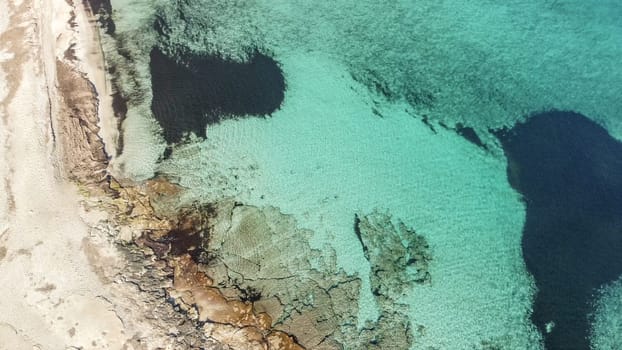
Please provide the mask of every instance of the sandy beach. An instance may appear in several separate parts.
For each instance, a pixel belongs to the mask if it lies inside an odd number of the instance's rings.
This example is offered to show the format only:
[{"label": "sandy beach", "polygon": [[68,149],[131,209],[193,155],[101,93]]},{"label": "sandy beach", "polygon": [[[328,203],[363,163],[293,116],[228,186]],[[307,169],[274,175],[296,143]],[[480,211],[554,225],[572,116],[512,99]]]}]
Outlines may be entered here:
[{"label": "sandy beach", "polygon": [[[109,174],[108,165],[119,138],[118,123],[114,115],[111,83],[107,79],[104,57],[99,42],[99,35],[93,15],[83,2],[27,0],[16,2],[1,0],[0,5],[0,172],[2,179],[0,197],[0,350],[43,349],[277,349],[298,350],[302,349],[287,332],[287,327],[273,328],[275,310],[282,312],[283,305],[269,303],[260,307],[241,297],[246,291],[235,285],[228,291],[222,292],[189,255],[200,251],[200,240],[204,231],[210,211],[200,207],[160,214],[152,206],[152,198],[173,198],[181,189],[167,181],[156,179],[137,184],[120,184]],[[255,215],[255,208],[236,215],[238,221]],[[234,218],[231,202],[220,210],[230,218]],[[178,239],[180,246],[171,246]],[[311,332],[313,340],[319,336]]]},{"label": "sandy beach", "polygon": [[[57,67],[61,61],[66,66],[69,56],[75,55],[76,65],[92,82],[99,93],[100,113],[109,113],[102,53],[93,38],[96,34],[80,1],[74,2],[29,0],[19,1],[3,0],[0,4],[0,148],[2,187],[0,195],[0,349],[136,349],[136,339],[149,336],[150,326],[141,331],[143,315],[130,305],[137,301],[133,291],[114,282],[114,275],[122,265],[120,255],[104,236],[90,229],[87,222],[101,219],[102,213],[84,211],[77,187],[68,181],[71,171],[67,166],[80,160],[84,151],[63,143],[62,131],[64,114]],[[77,91],[88,95],[90,91]],[[105,124],[103,130],[110,130]]]}]

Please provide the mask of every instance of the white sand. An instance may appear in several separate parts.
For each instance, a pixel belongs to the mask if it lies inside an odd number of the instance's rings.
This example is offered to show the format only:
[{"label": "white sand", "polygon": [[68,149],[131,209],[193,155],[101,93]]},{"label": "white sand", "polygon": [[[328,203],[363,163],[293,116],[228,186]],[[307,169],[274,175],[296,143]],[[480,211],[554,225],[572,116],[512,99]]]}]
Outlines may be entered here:
[{"label": "white sand", "polygon": [[[7,227],[6,221],[7,221],[6,213],[8,212],[8,202],[7,191],[4,184],[1,184],[0,197],[0,233],[4,231]],[[6,127],[6,112],[4,108],[0,108],[0,149],[4,149],[5,145],[5,140],[7,136]],[[4,32],[9,23],[9,12],[7,4],[4,2],[0,2],[0,33]],[[8,88],[6,80],[6,75],[0,66],[0,103],[2,103],[8,93]],[[0,65],[7,60],[10,59],[10,54],[0,48]],[[0,177],[5,178],[8,173],[8,168],[5,166],[0,166]],[[0,161],[2,164],[6,164],[6,160],[3,152]]]},{"label": "white sand", "polygon": [[[48,56],[53,47],[53,40],[39,50],[36,46],[32,46],[27,57],[17,57],[13,60],[4,61],[3,65],[21,65],[20,82],[8,82],[16,93],[10,101],[2,101],[7,122],[3,125],[3,146],[0,151],[3,159],[5,195],[2,199],[5,229],[0,239],[0,245],[6,254],[0,262],[0,294],[4,297],[0,307],[0,336],[2,349],[62,349],[69,345],[90,348],[120,348],[125,339],[121,322],[104,297],[102,284],[91,268],[82,249],[89,230],[80,217],[77,195],[74,188],[59,179],[54,163],[53,143],[50,125],[50,109],[45,71],[54,70],[54,56]],[[52,27],[61,31],[68,16],[59,16],[59,8],[51,8],[51,2],[32,2],[32,9],[16,9],[11,20],[12,27],[19,24],[26,26],[26,35],[21,46],[53,39]],[[65,2],[54,2],[62,6]],[[90,320],[84,315],[92,315]]]},{"label": "white sand", "polygon": [[[79,42],[83,68],[93,77],[100,90],[105,92],[100,63],[92,58],[99,57],[91,46],[93,34],[85,25],[84,13],[79,13],[80,31],[72,34],[67,23],[70,9],[65,1],[48,1],[32,0],[24,1],[21,7],[11,0],[0,0],[0,29],[5,30],[21,27],[25,30],[0,42],[0,70],[20,73],[9,81],[0,80],[3,96],[0,106],[0,175],[2,179],[0,194],[0,345],[2,350],[31,349],[125,349],[126,341],[135,335],[141,320],[123,319],[119,316],[120,306],[130,302],[129,296],[96,273],[91,263],[96,263],[99,270],[114,270],[121,261],[115,250],[85,224],[83,218],[93,214],[81,213],[76,187],[64,181],[58,169],[51,120],[58,118],[54,85],[55,59],[61,57],[68,43],[74,41]],[[10,90],[13,95],[10,99],[4,97]]]}]

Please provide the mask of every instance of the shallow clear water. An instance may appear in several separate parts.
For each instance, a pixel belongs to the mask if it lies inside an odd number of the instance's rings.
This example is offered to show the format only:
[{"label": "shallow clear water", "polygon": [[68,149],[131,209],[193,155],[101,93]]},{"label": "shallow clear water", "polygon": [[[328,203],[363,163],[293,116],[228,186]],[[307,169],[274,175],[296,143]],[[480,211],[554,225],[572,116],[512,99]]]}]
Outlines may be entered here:
[{"label": "shallow clear water", "polygon": [[[412,228],[429,242],[431,283],[415,284],[393,301],[409,321],[413,349],[567,349],[616,349],[620,343],[619,281],[618,261],[622,261],[619,210],[601,196],[587,198],[591,188],[619,196],[620,150],[614,137],[622,136],[621,111],[622,70],[618,64],[622,48],[621,6],[616,2],[532,1],[509,4],[497,1],[456,2],[402,1],[385,4],[372,1],[311,2],[258,0],[253,2],[191,0],[180,2],[112,1],[116,33],[103,39],[109,62],[116,65],[117,86],[128,101],[123,153],[112,161],[116,172],[139,180],[162,172],[190,189],[186,199],[214,202],[229,198],[260,207],[273,206],[294,217],[299,226],[314,232],[308,243],[318,251],[335,251],[337,267],[361,279],[357,326],[376,321],[385,311],[374,292],[374,263],[366,257],[353,227],[354,217],[379,210]],[[533,263],[527,237],[548,237],[534,245],[545,257],[573,255],[590,276],[610,267],[607,277],[587,284],[580,297],[570,296],[564,286],[583,285],[581,275],[565,274],[573,265],[554,258]],[[543,118],[535,113],[554,109],[577,112],[588,127],[565,122],[568,116],[560,115],[547,130],[530,127]],[[537,188],[555,208],[532,205],[539,197],[525,188]],[[533,220],[551,214],[548,226],[531,231]],[[545,293],[552,279],[559,279],[555,297]],[[565,182],[567,175],[590,174],[577,183]],[[542,161],[546,147],[565,150]],[[569,141],[561,144],[556,129],[569,131]],[[559,212],[586,218],[580,225]],[[591,127],[601,130],[594,137],[581,133]],[[606,142],[573,142],[572,136]],[[557,267],[539,275],[541,264]],[[569,202],[566,190],[581,197]],[[604,257],[592,267],[590,256]],[[154,49],[163,57],[154,64]],[[564,300],[561,313],[555,300]]]}]

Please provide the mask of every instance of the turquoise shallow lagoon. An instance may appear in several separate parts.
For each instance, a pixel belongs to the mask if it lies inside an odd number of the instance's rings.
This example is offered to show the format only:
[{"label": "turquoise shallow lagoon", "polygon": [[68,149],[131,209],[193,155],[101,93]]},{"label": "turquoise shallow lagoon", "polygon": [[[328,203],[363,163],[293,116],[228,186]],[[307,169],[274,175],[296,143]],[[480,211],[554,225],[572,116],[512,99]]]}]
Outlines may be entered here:
[{"label": "turquoise shallow lagoon", "polygon": [[[348,272],[367,276],[369,268],[352,228],[354,213],[367,214],[375,209],[386,210],[427,237],[435,256],[431,269],[433,284],[415,289],[402,301],[409,305],[414,323],[426,325],[426,335],[419,342],[443,347],[477,343],[482,334],[491,337],[505,336],[508,328],[521,335],[511,341],[520,349],[530,342],[530,327],[525,322],[525,312],[529,310],[531,287],[520,256],[520,239],[524,213],[519,199],[506,182],[504,161],[487,157],[483,151],[450,131],[442,130],[435,134],[423,123],[396,106],[388,106],[385,118],[379,118],[351,86],[357,84],[347,77],[334,79],[341,72],[320,57],[292,57],[292,64],[302,64],[287,77],[292,92],[280,111],[269,118],[227,122],[208,128],[208,139],[202,143],[184,146],[158,168],[166,174],[178,174],[178,169],[190,169],[180,182],[208,200],[215,200],[225,193],[253,205],[273,205],[296,217],[301,226],[313,230],[312,245],[320,249],[327,244],[337,251],[337,263]],[[364,318],[377,317],[369,285],[364,280],[360,312]],[[228,178],[222,186],[212,186],[220,178]]]},{"label": "turquoise shallow lagoon", "polygon": [[[300,227],[313,232],[308,244],[319,252],[335,252],[337,268],[361,279],[357,324],[360,328],[384,315],[374,290],[374,263],[365,255],[355,229],[355,216],[380,211],[414,229],[430,245],[429,283],[417,283],[390,301],[408,317],[413,349],[563,349],[546,335],[556,331],[554,318],[536,325],[531,317],[539,283],[525,264],[522,242],[530,200],[511,176],[524,164],[506,155],[497,131],[511,129],[539,111],[575,110],[606,129],[614,137],[622,137],[622,71],[618,62],[622,52],[622,6],[614,1],[526,1],[509,4],[497,1],[456,2],[404,1],[381,3],[370,1],[303,2],[258,0],[253,2],[192,0],[168,2],[112,0],[115,33],[102,38],[118,89],[127,100],[123,152],[112,159],[114,173],[137,180],[163,174],[189,189],[185,201],[217,202],[227,198],[258,207],[272,206],[293,217]],[[618,349],[621,342],[620,282],[610,281],[595,288],[588,307],[585,342],[575,348]],[[260,83],[274,78],[252,64],[258,54],[273,58],[286,81],[281,105],[268,112],[249,102],[257,96],[281,96]],[[165,75],[152,64],[154,47],[178,66]],[[612,246],[619,243],[620,223],[610,224]],[[246,63],[244,84],[238,73]],[[618,174],[614,170],[601,168],[602,174]],[[622,260],[622,254],[609,253],[613,259]],[[612,169],[620,166],[612,155]],[[565,171],[582,172],[580,167]]]}]

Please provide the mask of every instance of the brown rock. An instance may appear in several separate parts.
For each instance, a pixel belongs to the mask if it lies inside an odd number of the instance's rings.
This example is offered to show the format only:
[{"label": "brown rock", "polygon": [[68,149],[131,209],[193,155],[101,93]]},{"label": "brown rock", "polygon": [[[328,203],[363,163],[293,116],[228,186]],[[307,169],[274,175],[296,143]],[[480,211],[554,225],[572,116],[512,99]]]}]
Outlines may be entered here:
[{"label": "brown rock", "polygon": [[59,125],[54,125],[56,137],[60,138],[55,144],[59,147],[64,169],[69,178],[98,192],[105,191],[112,195],[112,191],[108,185],[109,177],[106,171],[108,164],[108,157],[104,149],[104,143],[98,134],[99,130],[98,103],[96,91],[93,85],[84,74],[75,69],[67,63],[57,60],[56,64],[58,85],[60,100],[59,112],[63,115],[57,119]]}]

